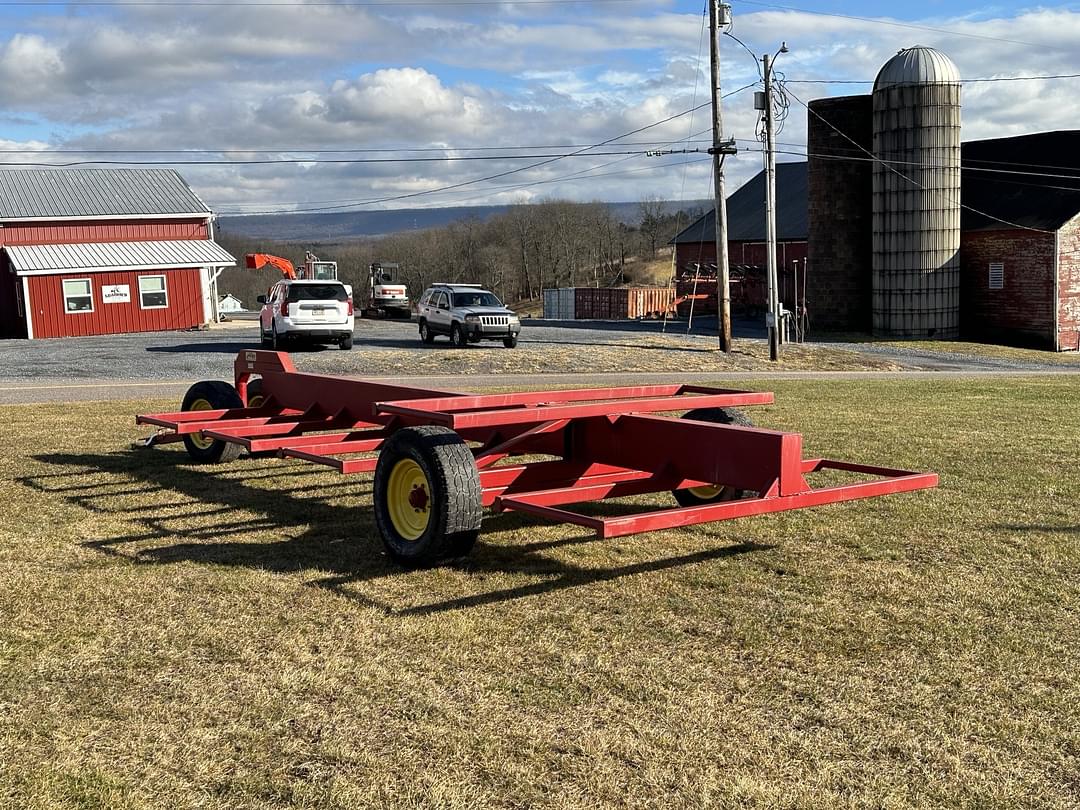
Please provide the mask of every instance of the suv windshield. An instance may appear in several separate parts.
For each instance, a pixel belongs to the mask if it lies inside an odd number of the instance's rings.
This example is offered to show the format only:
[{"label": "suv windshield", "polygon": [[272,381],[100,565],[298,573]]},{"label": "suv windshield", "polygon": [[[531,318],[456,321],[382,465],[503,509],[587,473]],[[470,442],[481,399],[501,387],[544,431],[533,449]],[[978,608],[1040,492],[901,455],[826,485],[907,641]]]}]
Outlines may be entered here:
[{"label": "suv windshield", "polygon": [[342,302],[347,301],[347,294],[343,285],[337,284],[294,284],[289,286],[288,299],[289,303],[312,300],[334,300]]},{"label": "suv windshield", "polygon": [[484,291],[479,291],[475,292],[455,292],[453,295],[453,306],[456,308],[473,307],[500,307],[503,305],[494,294]]}]

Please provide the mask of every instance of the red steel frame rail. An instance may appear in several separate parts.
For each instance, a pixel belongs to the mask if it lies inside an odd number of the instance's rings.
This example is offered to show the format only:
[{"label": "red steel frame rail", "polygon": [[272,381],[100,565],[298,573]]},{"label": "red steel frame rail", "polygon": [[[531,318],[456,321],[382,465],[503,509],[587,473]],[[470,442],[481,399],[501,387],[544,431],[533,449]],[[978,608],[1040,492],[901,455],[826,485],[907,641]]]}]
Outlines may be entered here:
[{"label": "red steel frame rail", "polygon": [[[397,428],[438,424],[455,431],[472,446],[480,478],[482,503],[499,511],[516,511],[592,529],[601,537],[610,537],[929,488],[938,484],[938,475],[825,459],[803,459],[800,434],[657,415],[700,408],[724,408],[773,403],[773,394],[684,385],[662,385],[474,395],[296,372],[287,354],[268,351],[243,351],[234,363],[235,388],[245,403],[250,378],[260,376],[263,401],[258,407],[139,415],[136,422],[163,428],[148,443],[177,441],[191,434],[238,444],[252,453],[267,452],[329,466],[344,474],[374,471],[380,446]],[[720,486],[743,492],[746,497],[614,517],[591,516],[566,508],[576,504],[702,486]],[[843,471],[869,479],[816,488],[807,484],[807,475],[826,470]],[[515,456],[544,457],[519,463],[502,463]]]}]

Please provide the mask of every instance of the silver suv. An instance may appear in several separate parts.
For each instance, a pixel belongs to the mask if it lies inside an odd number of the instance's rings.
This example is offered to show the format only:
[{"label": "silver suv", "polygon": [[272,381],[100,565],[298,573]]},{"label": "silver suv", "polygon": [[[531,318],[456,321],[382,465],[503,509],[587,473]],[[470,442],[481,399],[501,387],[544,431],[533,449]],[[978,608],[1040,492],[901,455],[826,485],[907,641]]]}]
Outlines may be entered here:
[{"label": "silver suv", "polygon": [[447,335],[453,345],[461,347],[484,340],[501,340],[508,349],[516,346],[521,327],[517,314],[505,307],[495,295],[477,285],[463,284],[435,284],[423,293],[417,307],[420,337],[425,344],[432,344],[436,335]]}]

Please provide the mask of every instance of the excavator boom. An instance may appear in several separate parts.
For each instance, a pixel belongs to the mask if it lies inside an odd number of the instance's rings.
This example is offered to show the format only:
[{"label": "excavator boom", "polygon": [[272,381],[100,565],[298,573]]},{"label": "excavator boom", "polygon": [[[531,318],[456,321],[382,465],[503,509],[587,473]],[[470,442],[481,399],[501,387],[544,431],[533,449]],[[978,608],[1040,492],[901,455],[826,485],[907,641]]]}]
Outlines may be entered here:
[{"label": "excavator boom", "polygon": [[298,277],[293,264],[287,259],[270,254],[254,253],[245,255],[245,267],[248,269],[257,270],[268,264],[273,266],[281,271],[284,277],[290,279],[297,279]]}]

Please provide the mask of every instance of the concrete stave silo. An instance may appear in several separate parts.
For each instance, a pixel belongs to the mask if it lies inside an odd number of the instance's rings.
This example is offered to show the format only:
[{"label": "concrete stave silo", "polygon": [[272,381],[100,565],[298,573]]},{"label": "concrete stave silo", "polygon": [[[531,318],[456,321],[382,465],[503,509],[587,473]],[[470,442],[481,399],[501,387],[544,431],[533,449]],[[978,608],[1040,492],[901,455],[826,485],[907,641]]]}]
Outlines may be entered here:
[{"label": "concrete stave silo", "polygon": [[873,240],[872,323],[875,336],[952,338],[959,336],[960,240],[960,82],[958,69],[946,56],[932,49],[918,46],[901,51],[880,70],[873,90],[873,139],[875,160],[873,174]]}]

